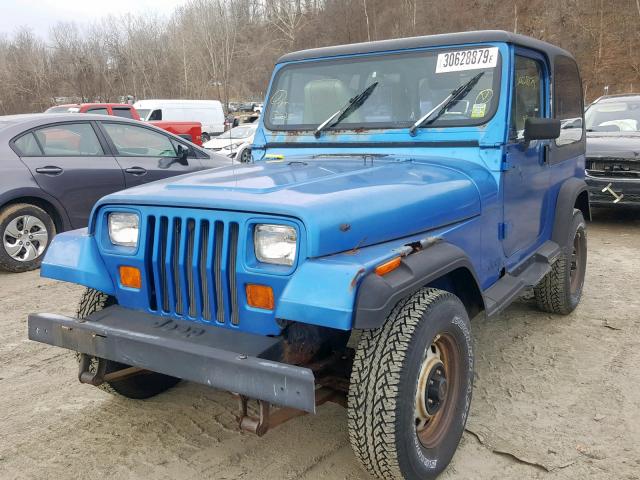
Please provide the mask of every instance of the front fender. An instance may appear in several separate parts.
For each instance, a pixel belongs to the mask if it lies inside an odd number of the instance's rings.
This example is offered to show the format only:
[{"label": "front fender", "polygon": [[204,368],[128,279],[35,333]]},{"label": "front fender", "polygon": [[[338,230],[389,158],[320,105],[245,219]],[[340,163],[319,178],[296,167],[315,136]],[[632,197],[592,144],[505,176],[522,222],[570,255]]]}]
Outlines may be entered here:
[{"label": "front fender", "polygon": [[306,261],[301,265],[287,285],[278,303],[276,311],[276,318],[297,321],[305,323],[344,330],[351,330],[353,310],[358,280],[365,271],[365,267],[357,262],[349,263],[336,260],[330,257]]},{"label": "front fender", "polygon": [[358,292],[355,309],[353,328],[360,329],[370,329],[382,326],[387,317],[395,306],[400,300],[409,296],[428,284],[435,281],[456,270],[463,269],[471,274],[470,283],[465,286],[466,294],[476,294],[484,307],[477,277],[473,265],[461,248],[443,241],[418,252],[404,257],[399,268],[383,276],[370,273],[363,279]]},{"label": "front fender", "polygon": [[[581,193],[588,192],[588,187],[583,179],[573,177],[566,180],[562,185],[559,191],[556,203],[555,215],[552,239],[562,247],[566,245],[572,223],[570,221],[573,217],[573,210],[576,204],[576,200]],[[585,212],[585,219],[590,219],[590,212]],[[589,209],[588,203],[586,208]]]},{"label": "front fender", "polygon": [[60,233],[52,241],[43,260],[41,268],[41,276],[54,279],[86,286],[110,295],[115,294],[113,282],[105,266],[96,244],[95,237],[89,234],[86,228]]}]

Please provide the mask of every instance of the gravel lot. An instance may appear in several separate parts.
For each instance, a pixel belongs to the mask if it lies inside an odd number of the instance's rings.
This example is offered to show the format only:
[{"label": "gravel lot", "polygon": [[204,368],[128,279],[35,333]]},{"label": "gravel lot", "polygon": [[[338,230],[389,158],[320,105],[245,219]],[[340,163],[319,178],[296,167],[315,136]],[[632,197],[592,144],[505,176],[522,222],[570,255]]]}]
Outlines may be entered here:
[{"label": "gravel lot", "polygon": [[[270,479],[368,479],[358,466],[348,445],[345,410],[331,403],[320,408],[318,415],[295,419],[260,438],[237,432],[234,418],[236,403],[229,394],[184,382],[169,392],[147,401],[124,400],[77,382],[75,361],[68,352],[26,340],[26,319],[28,312],[45,311],[72,314],[82,288],[39,278],[38,272],[0,275],[0,479],[43,478]],[[589,227],[589,258],[585,294],[578,310],[568,317],[556,317],[538,312],[526,301],[519,302],[493,321],[474,323],[478,372],[468,430],[452,463],[441,479],[577,479],[640,479],[640,254],[640,210],[598,211]]]}]

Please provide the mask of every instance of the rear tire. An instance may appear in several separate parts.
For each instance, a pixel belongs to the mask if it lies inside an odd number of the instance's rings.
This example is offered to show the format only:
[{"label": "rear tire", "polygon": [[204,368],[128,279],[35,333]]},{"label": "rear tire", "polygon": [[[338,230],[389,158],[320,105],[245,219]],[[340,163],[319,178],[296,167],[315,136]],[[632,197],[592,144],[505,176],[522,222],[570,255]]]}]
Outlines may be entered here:
[{"label": "rear tire", "polygon": [[380,479],[433,479],[445,469],[453,456],[464,430],[471,401],[473,377],[473,353],[469,319],[463,304],[455,295],[438,289],[424,288],[411,297],[400,302],[391,313],[382,327],[364,332],[358,345],[353,367],[348,399],[348,425],[350,442],[357,458],[369,473]]},{"label": "rear tire", "polygon": [[29,271],[38,268],[56,232],[55,225],[50,215],[40,207],[31,204],[21,203],[7,206],[0,213],[0,269],[16,273]]},{"label": "rear tire", "polygon": [[[158,373],[152,372],[139,375],[112,382],[105,382],[97,387],[111,394],[116,394],[133,399],[144,399],[152,397],[165,391],[176,385],[181,379]],[[117,303],[115,297],[108,295],[97,290],[88,288],[83,294],[77,312],[77,318],[83,319],[91,314]],[[107,362],[105,373],[110,373],[130,366],[108,360],[102,360]],[[92,357],[90,369],[94,372],[97,367],[98,358]],[[78,362],[81,355],[77,354]]]},{"label": "rear tire", "polygon": [[546,312],[566,315],[572,312],[579,304],[582,294],[586,270],[587,248],[586,225],[581,211],[574,208],[572,223],[572,227],[569,232],[569,236],[561,254],[551,267],[551,271],[544,277],[534,289],[535,298],[539,309]]}]

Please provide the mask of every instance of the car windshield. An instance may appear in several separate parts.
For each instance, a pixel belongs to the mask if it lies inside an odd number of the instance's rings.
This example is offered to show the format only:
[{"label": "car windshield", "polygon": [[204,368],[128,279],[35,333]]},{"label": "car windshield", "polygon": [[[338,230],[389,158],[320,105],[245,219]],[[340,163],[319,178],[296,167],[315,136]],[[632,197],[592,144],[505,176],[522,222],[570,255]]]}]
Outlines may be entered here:
[{"label": "car windshield", "polygon": [[227,132],[222,135],[227,138],[238,139],[243,139],[248,137],[252,135],[257,128],[254,126],[239,126],[231,129]]},{"label": "car windshield", "polygon": [[150,109],[136,109],[139,115],[142,120],[147,120],[147,118],[149,114],[151,111]]},{"label": "car windshield", "polygon": [[587,131],[605,132],[636,132],[640,131],[640,98],[634,101],[618,101],[597,103],[590,106],[585,113],[585,121]]},{"label": "car windshield", "polygon": [[449,106],[442,116],[428,126],[466,126],[483,124],[492,117],[496,109],[499,96],[500,66],[500,55],[497,47],[480,47],[471,49],[441,49],[426,51],[365,56],[297,63],[284,66],[276,75],[267,104],[265,126],[272,130],[314,130],[344,106],[356,95],[377,81],[377,86],[360,106],[352,111],[332,128],[407,128],[444,100],[453,90],[469,81],[480,72],[485,72],[465,97]]}]

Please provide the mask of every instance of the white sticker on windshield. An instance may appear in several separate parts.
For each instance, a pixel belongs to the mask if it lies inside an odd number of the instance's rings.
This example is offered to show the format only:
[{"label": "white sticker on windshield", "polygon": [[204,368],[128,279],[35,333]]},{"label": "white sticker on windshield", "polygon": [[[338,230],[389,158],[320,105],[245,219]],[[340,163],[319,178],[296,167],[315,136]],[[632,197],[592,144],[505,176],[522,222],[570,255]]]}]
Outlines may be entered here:
[{"label": "white sticker on windshield", "polygon": [[437,60],[436,73],[440,73],[488,68],[496,68],[498,57],[498,47],[490,47],[470,50],[461,50],[439,54]]}]

